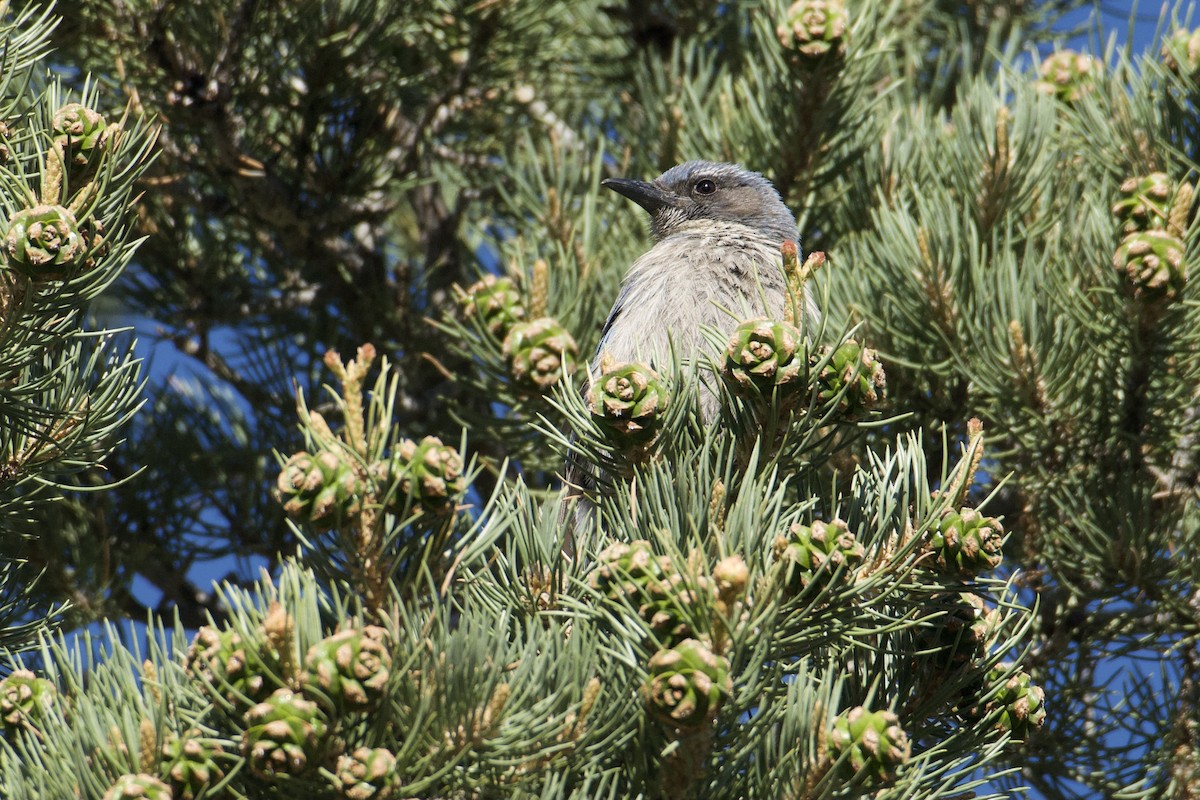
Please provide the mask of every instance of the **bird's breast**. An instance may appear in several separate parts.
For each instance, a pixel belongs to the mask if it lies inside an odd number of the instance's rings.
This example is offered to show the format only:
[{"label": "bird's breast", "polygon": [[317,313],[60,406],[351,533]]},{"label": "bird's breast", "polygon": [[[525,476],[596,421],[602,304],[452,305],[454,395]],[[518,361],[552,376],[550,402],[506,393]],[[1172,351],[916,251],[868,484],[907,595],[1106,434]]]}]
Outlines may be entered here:
[{"label": "bird's breast", "polygon": [[617,361],[665,362],[673,345],[681,358],[690,358],[707,347],[702,332],[704,326],[730,331],[739,320],[765,315],[779,319],[785,304],[785,284],[778,244],[760,236],[748,235],[748,227],[714,225],[665,237],[635,262],[625,279],[611,323],[598,351]]}]

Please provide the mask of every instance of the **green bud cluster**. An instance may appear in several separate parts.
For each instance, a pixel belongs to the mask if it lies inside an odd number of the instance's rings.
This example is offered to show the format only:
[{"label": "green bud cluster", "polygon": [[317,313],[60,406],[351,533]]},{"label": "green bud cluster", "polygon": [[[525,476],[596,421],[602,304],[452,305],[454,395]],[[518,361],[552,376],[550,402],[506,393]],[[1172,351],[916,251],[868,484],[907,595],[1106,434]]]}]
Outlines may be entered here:
[{"label": "green bud cluster", "polygon": [[794,394],[802,388],[807,374],[807,365],[804,338],[800,331],[789,323],[765,319],[757,319],[741,323],[733,332],[726,346],[722,374],[726,383],[735,394],[748,397],[769,396],[777,388]]},{"label": "green bud cluster", "polygon": [[469,320],[475,318],[480,319],[484,326],[499,340],[503,341],[514,325],[525,320],[527,313],[523,297],[512,278],[488,275],[464,290],[457,290],[456,295],[463,317]]},{"label": "green bud cluster", "polygon": [[59,108],[52,117],[51,130],[55,144],[61,147],[71,166],[78,168],[88,167],[96,156],[105,150],[111,138],[112,131],[101,114],[90,108],[78,103],[70,103]]},{"label": "green bud cluster", "polygon": [[823,587],[829,585],[836,577],[843,581],[851,580],[854,569],[864,561],[865,551],[845,522],[838,518],[827,523],[819,520],[809,525],[793,524],[786,537],[779,537],[774,544],[774,555],[783,579],[782,587],[789,596],[798,596],[810,586]]},{"label": "green bud cluster", "polygon": [[[346,620],[340,630],[311,645],[301,666],[277,654],[290,643],[292,619],[276,604],[261,624],[261,642],[247,644],[236,631],[202,627],[184,660],[186,674],[214,696],[230,702],[221,704],[226,712],[241,717],[240,751],[250,773],[265,781],[313,772],[319,766],[332,770],[341,745],[334,726],[349,715],[369,714],[379,709],[390,681],[392,662],[389,636],[384,628]],[[197,730],[168,738],[162,748],[162,765],[177,799],[203,796],[228,773],[221,763],[226,757],[217,740],[207,739]],[[330,777],[346,797],[386,797],[395,761],[390,752],[361,749],[337,763],[338,772]]]},{"label": "green bud cluster", "polygon": [[1183,242],[1168,231],[1158,230],[1146,230],[1129,234],[1120,244],[1113,255],[1113,268],[1126,278],[1128,287],[1135,298],[1143,301],[1169,303],[1177,300],[1187,281],[1187,268]]},{"label": "green bud cluster", "polygon": [[1172,204],[1176,191],[1175,184],[1167,174],[1162,172],[1154,172],[1144,176],[1129,178],[1119,186],[1119,200],[1111,207],[1111,213],[1117,221],[1123,234],[1129,234],[1146,230],[1167,228]]},{"label": "green bud cluster", "polygon": [[212,626],[205,626],[199,629],[188,650],[185,659],[185,668],[190,677],[201,682],[218,696],[235,705],[243,707],[264,700],[278,685],[272,676],[279,676],[282,670],[279,654],[269,643],[265,633],[259,639],[248,641],[235,629],[220,630]]},{"label": "green bud cluster", "polygon": [[400,474],[399,489],[401,494],[390,505],[397,511],[405,497],[410,498],[421,509],[431,514],[438,515],[451,513],[467,487],[462,458],[455,448],[444,444],[439,437],[425,436],[418,442],[406,439],[401,441],[390,463],[391,475]]},{"label": "green bud cluster", "polygon": [[88,241],[80,234],[78,222],[71,211],[59,205],[40,205],[15,212],[9,219],[4,240],[4,247],[7,263],[11,268],[34,281],[62,280],[70,276],[82,264],[89,249]]},{"label": "green bud cluster", "polygon": [[910,742],[896,715],[889,710],[871,711],[861,705],[836,717],[829,735],[830,755],[838,760],[843,774],[847,779],[861,775],[868,786],[876,786],[894,781],[896,769],[907,761],[911,754]]},{"label": "green bud cluster", "polygon": [[1180,237],[1191,209],[1194,187],[1187,183],[1176,183],[1164,172],[1154,172],[1147,175],[1127,178],[1119,187],[1119,197],[1110,210],[1124,237],[1114,252],[1112,266],[1122,277],[1128,292],[1138,301],[1152,305],[1172,303],[1178,299],[1187,282],[1186,246]]},{"label": "green bud cluster", "polygon": [[1066,104],[1071,106],[1096,89],[1101,66],[1100,62],[1091,56],[1071,50],[1061,50],[1052,54],[1043,61],[1039,69],[1039,79],[1035,84],[1035,90],[1053,97]]},{"label": "green bud cluster", "polygon": [[550,317],[542,317],[537,319],[512,325],[503,342],[502,351],[508,363],[511,376],[515,386],[525,391],[541,394],[574,372],[578,359],[578,346],[572,336],[560,322]]},{"label": "green bud cluster", "polygon": [[145,773],[122,775],[107,789],[103,796],[103,800],[173,800],[173,793],[170,786],[155,776]]},{"label": "green bud cluster", "polygon": [[162,755],[175,800],[194,800],[206,790],[222,780],[225,774],[219,762],[224,755],[224,750],[217,742],[204,738],[195,730],[186,735],[170,738],[163,744]]},{"label": "green bud cluster", "polygon": [[1033,730],[1041,727],[1046,717],[1046,711],[1044,705],[1045,693],[1042,688],[1033,683],[1031,676],[1023,670],[1005,676],[1011,667],[1002,663],[991,670],[986,678],[989,686],[1004,681],[1000,691],[987,700],[983,712],[989,716],[994,715],[996,727],[1009,732],[1017,739],[1024,741]]},{"label": "green bud cluster", "polygon": [[813,357],[814,367],[825,361],[817,374],[817,402],[823,406],[834,402],[842,416],[853,418],[862,412],[874,410],[886,397],[886,375],[875,350],[861,345],[851,338],[831,352],[829,347],[823,347]]},{"label": "green bud cluster", "polygon": [[606,368],[591,390],[590,402],[593,418],[618,442],[637,446],[648,443],[657,435],[670,399],[664,383],[656,372],[648,366],[640,363],[627,363]]},{"label": "green bud cluster", "polygon": [[848,23],[848,14],[843,0],[797,0],[787,10],[782,23],[777,26],[776,33],[783,49],[797,53],[799,58],[809,61],[823,59],[827,56],[839,57],[845,54]]},{"label": "green bud cluster", "polygon": [[329,724],[318,704],[289,689],[278,689],[262,702],[250,708],[245,715],[246,726],[242,738],[241,749],[252,773],[261,778],[270,779],[280,775],[298,775],[319,764]]},{"label": "green bud cluster", "polygon": [[387,633],[382,627],[368,625],[363,627],[347,629],[331,635],[312,646],[307,653],[304,676],[306,691],[316,690],[335,712],[368,710],[378,706],[389,678],[391,663]]},{"label": "green bud cluster", "polygon": [[337,762],[335,776],[340,795],[348,800],[375,800],[390,797],[391,787],[395,780],[395,757],[388,749],[360,747],[351,753],[340,756]]},{"label": "green bud cluster", "polygon": [[713,721],[724,702],[732,694],[732,683],[727,660],[713,653],[704,643],[694,639],[685,639],[672,648],[658,651],[649,661],[647,678],[642,691],[644,703],[651,717],[668,726],[681,729],[698,728]]},{"label": "green bud cluster", "polygon": [[1162,48],[1161,54],[1164,65],[1173,73],[1180,77],[1196,80],[1200,79],[1200,28],[1192,30],[1177,29],[1165,41]]},{"label": "green bud cluster", "polygon": [[46,714],[54,705],[58,697],[57,689],[53,682],[39,677],[28,669],[18,669],[9,674],[0,684],[0,723],[6,733],[10,734],[27,726],[38,726],[44,719]]},{"label": "green bud cluster", "polygon": [[973,577],[981,573],[994,569],[1000,565],[1003,555],[1004,531],[999,521],[994,518],[984,516],[975,509],[965,508],[958,510],[945,510],[931,528],[927,547],[934,557],[932,563],[937,572],[964,577]]},{"label": "green bud cluster", "polygon": [[954,670],[967,666],[986,655],[986,645],[989,629],[983,609],[970,602],[968,595],[952,595],[934,596],[930,601],[942,606],[945,613],[928,621],[918,629],[918,647],[929,654],[925,658],[936,668],[943,671]]},{"label": "green bud cluster", "polygon": [[388,510],[399,514],[410,499],[414,508],[429,514],[440,515],[451,513],[467,487],[462,458],[454,447],[443,444],[439,437],[425,436],[419,442],[402,439],[391,457],[363,469],[344,450],[335,447],[312,454],[303,451],[288,457],[276,482],[275,496],[291,519],[321,531],[353,523],[362,512],[364,501],[370,493],[381,497],[395,485],[395,490],[387,502]]},{"label": "green bud cluster", "polygon": [[345,524],[359,514],[365,486],[354,464],[345,453],[335,450],[322,450],[314,455],[302,451],[291,456],[285,463],[276,483],[275,497],[283,506],[285,513],[296,522],[310,525],[320,531]]},{"label": "green bud cluster", "polygon": [[589,579],[590,585],[610,600],[631,606],[646,623],[657,642],[670,644],[695,635],[692,625],[694,610],[701,601],[700,593],[713,594],[712,582],[702,576],[686,576],[679,572],[668,556],[656,556],[647,540],[636,540],[629,543],[613,543],[598,555],[598,562]]}]

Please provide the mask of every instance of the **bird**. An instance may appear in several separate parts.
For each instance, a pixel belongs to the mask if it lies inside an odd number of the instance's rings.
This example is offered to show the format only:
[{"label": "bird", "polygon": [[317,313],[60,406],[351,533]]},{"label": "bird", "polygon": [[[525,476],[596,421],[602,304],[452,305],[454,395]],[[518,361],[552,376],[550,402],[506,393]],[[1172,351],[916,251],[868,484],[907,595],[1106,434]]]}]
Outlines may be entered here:
[{"label": "bird", "polygon": [[[740,321],[762,316],[783,320],[788,297],[781,248],[786,241],[800,242],[795,218],[773,185],[760,174],[736,164],[696,160],[673,166],[651,182],[625,178],[606,178],[601,185],[635,202],[649,214],[652,246],[629,267],[607,319],[587,374],[588,387],[597,384],[606,365],[636,362],[669,367],[673,351],[682,361],[694,361],[709,350],[704,327],[730,332]],[[562,551],[570,559],[575,551],[574,531],[583,530],[596,511],[587,497],[601,476],[575,456],[568,459],[564,476],[569,491],[561,512],[563,519],[572,519]],[[700,414],[706,423],[716,419],[720,401],[714,387],[706,384],[700,396]],[[817,310],[806,287],[804,314],[811,325],[817,318]]]},{"label": "bird", "polygon": [[[785,241],[799,241],[795,217],[768,179],[737,164],[695,160],[674,166],[650,182],[619,177],[602,180],[601,185],[635,202],[649,214],[653,245],[630,266],[603,328],[588,374],[592,383],[599,378],[603,364],[639,361],[652,365],[668,363],[672,347],[682,360],[694,359],[708,350],[704,326],[727,332],[743,320],[761,316],[782,320],[787,298],[787,283],[782,266],[781,247]],[[710,386],[700,396],[701,413],[706,422],[714,419],[720,401]],[[806,314],[811,323],[817,313],[810,294],[805,297]]]}]

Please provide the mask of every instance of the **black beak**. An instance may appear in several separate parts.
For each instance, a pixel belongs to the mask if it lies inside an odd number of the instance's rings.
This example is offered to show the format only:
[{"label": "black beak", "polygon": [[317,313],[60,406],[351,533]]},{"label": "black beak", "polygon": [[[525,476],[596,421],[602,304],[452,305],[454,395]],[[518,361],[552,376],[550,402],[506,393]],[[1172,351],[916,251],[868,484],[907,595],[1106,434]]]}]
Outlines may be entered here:
[{"label": "black beak", "polygon": [[652,215],[662,208],[677,205],[677,198],[672,194],[664,191],[654,184],[637,180],[618,178],[602,180],[601,185],[614,191],[635,202]]}]

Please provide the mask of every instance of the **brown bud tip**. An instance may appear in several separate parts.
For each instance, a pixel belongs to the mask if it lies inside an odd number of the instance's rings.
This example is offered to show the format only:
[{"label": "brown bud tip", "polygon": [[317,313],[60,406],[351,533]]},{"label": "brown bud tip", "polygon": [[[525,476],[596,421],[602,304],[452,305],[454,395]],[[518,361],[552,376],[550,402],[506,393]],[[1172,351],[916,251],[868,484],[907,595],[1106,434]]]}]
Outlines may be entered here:
[{"label": "brown bud tip", "polygon": [[724,597],[731,597],[739,595],[745,590],[749,580],[749,570],[743,559],[738,555],[732,555],[720,560],[713,571],[713,576],[717,581],[719,593]]},{"label": "brown bud tip", "polygon": [[823,251],[814,251],[809,254],[805,262],[805,267],[809,273],[815,272],[827,263],[828,259],[826,255]]}]

